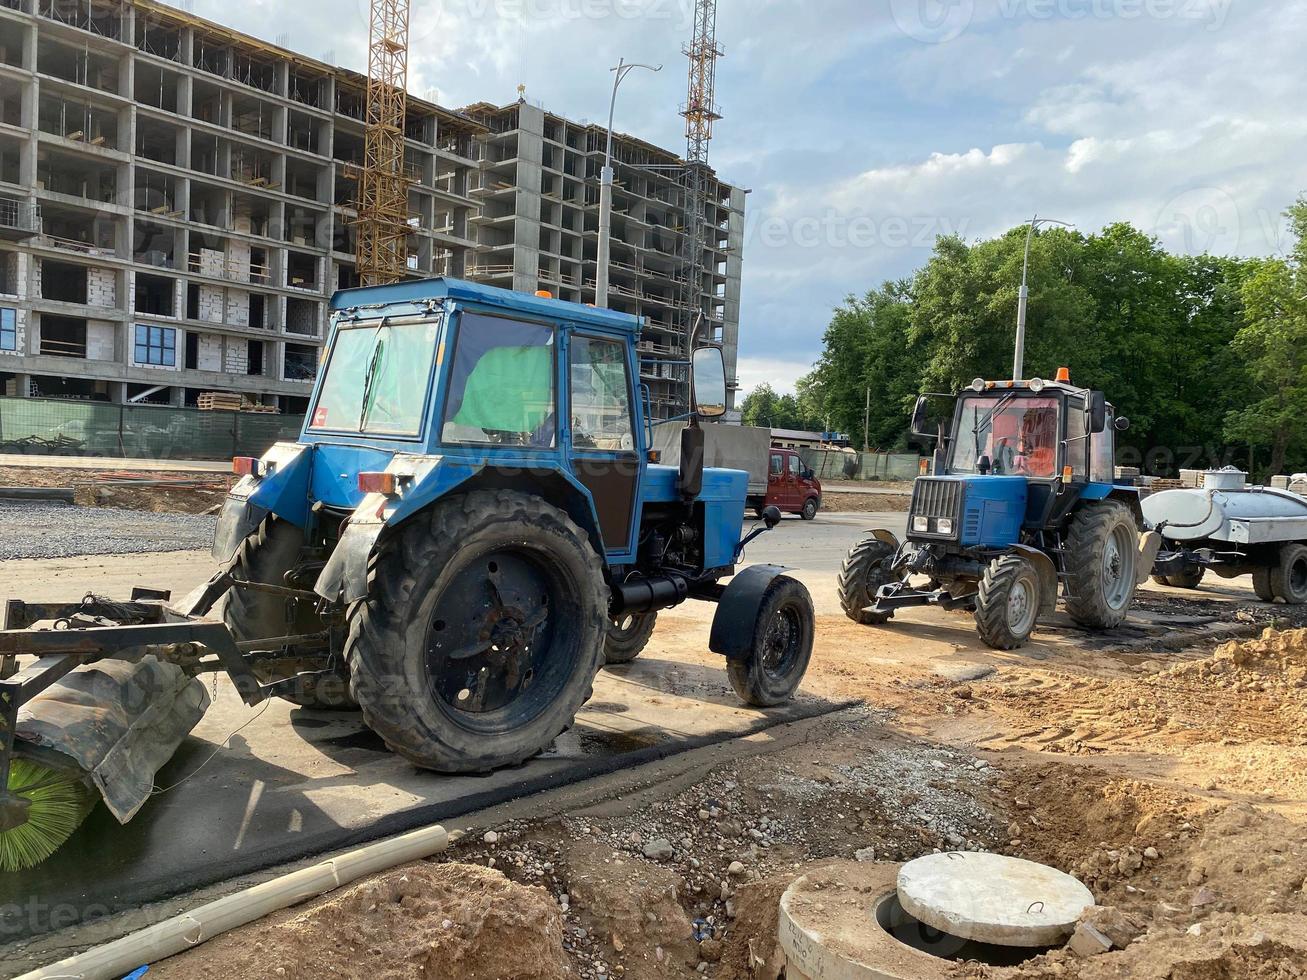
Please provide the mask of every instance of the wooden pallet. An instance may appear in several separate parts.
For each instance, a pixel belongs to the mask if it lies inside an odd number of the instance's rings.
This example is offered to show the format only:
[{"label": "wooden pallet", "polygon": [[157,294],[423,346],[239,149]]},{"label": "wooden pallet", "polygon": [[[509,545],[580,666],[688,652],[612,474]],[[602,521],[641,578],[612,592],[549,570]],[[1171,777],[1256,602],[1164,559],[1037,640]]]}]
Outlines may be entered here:
[{"label": "wooden pallet", "polygon": [[197,407],[203,411],[240,411],[244,403],[244,399],[240,394],[217,392],[204,392],[197,397]]}]

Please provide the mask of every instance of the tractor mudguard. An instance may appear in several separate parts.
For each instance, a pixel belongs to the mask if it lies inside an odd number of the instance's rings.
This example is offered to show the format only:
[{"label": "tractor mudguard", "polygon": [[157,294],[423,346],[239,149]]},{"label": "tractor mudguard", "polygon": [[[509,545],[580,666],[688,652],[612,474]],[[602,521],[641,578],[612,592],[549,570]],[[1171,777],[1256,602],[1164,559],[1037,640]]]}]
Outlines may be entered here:
[{"label": "tractor mudguard", "polygon": [[230,561],[246,538],[257,530],[270,513],[301,527],[308,522],[308,485],[312,454],[309,446],[297,443],[277,443],[260,459],[265,471],[260,477],[246,476],[229,492],[219,517],[211,552],[213,558],[223,566]]},{"label": "tractor mudguard", "polygon": [[883,543],[893,548],[896,556],[901,548],[901,545],[896,535],[891,531],[884,529],[875,529],[869,532],[874,539]]},{"label": "tractor mudguard", "polygon": [[713,652],[723,655],[729,660],[747,660],[751,655],[754,630],[761,604],[769,586],[778,577],[787,573],[791,569],[774,565],[752,565],[735,575],[720,598],[711,629],[709,646]]},{"label": "tractor mudguard", "polygon": [[149,798],[157,771],[167,762],[207,710],[210,698],[202,681],[186,674],[179,666],[147,656],[137,662],[109,659],[77,668],[19,708],[15,729],[17,753],[54,769],[75,769],[88,775],[110,811],[122,824],[130,820]]},{"label": "tractor mudguard", "polygon": [[1036,571],[1040,579],[1041,595],[1039,618],[1050,616],[1056,611],[1059,579],[1056,566],[1049,556],[1036,548],[1024,545],[1013,545],[1011,550],[1027,560]]},{"label": "tractor mudguard", "polygon": [[1164,542],[1163,535],[1155,531],[1148,531],[1140,536],[1139,559],[1137,563],[1137,585],[1142,586],[1154,572],[1155,566],[1158,562],[1158,557]]}]

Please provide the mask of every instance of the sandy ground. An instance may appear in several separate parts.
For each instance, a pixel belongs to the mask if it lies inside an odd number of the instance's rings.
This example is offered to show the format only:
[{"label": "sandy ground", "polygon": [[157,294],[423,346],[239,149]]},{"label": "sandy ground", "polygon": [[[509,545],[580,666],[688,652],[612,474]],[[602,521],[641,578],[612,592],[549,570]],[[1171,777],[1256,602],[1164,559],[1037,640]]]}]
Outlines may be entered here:
[{"label": "sandy ground", "polygon": [[[1220,582],[1191,594],[1150,586],[1140,595],[1146,621],[1111,637],[1086,634],[1060,619],[1021,652],[997,653],[978,644],[969,615],[928,610],[905,614],[885,628],[858,627],[839,614],[831,569],[800,571],[818,612],[817,643],[804,688],[831,698],[861,698],[864,707],[808,723],[798,734],[681,772],[669,771],[542,818],[519,806],[513,817],[482,825],[441,858],[385,874],[283,912],[151,968],[161,977],[585,977],[775,977],[775,907],[780,891],[801,872],[834,860],[903,861],[935,850],[986,849],[1047,862],[1078,876],[1127,922],[1122,949],[1085,962],[1057,949],[1014,968],[951,964],[957,976],[1223,978],[1302,977],[1307,966],[1307,727],[1307,642],[1301,633],[1258,638],[1267,626],[1301,626],[1300,611],[1257,603],[1246,581]],[[139,576],[139,560],[72,559],[0,569],[0,573],[64,595],[92,574],[109,592]],[[706,651],[711,608],[693,602],[662,616],[647,656],[716,663]],[[204,577],[207,559],[193,554],[161,557],[152,572],[184,581]]]}]

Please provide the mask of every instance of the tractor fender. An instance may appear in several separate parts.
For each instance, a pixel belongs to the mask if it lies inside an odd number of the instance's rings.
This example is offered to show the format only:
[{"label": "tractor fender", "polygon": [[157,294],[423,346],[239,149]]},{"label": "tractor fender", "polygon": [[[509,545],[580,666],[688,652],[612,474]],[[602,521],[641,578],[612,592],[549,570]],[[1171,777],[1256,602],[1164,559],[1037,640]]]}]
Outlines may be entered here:
[{"label": "tractor fender", "polygon": [[229,563],[245,539],[256,531],[270,513],[302,528],[308,521],[308,485],[312,454],[307,445],[296,443],[276,443],[260,459],[265,473],[261,476],[244,476],[229,492],[219,516],[211,551],[212,556],[221,566]]},{"label": "tractor fender", "polygon": [[899,552],[901,545],[896,535],[890,531],[885,529],[875,529],[869,532],[873,538],[889,546],[894,549],[895,555]]},{"label": "tractor fender", "polygon": [[421,515],[447,497],[487,489],[516,489],[537,494],[564,510],[586,531],[598,553],[604,554],[592,499],[584,487],[560,469],[535,466],[529,470],[516,470],[496,465],[441,456],[396,454],[386,471],[398,477],[399,492],[396,496],[366,495],[350,517],[313,590],[330,601],[355,602],[368,596],[371,559],[383,533]]},{"label": "tractor fender", "polygon": [[1058,593],[1058,575],[1056,565],[1047,554],[1035,548],[1024,545],[1013,545],[1011,550],[1028,561],[1037,572],[1041,585],[1040,617],[1047,617],[1055,612]]},{"label": "tractor fender", "polygon": [[791,569],[775,565],[752,565],[735,575],[720,598],[711,629],[709,645],[713,652],[723,655],[729,660],[748,660],[751,654],[754,629],[759,610],[770,585],[778,578],[786,574]]}]

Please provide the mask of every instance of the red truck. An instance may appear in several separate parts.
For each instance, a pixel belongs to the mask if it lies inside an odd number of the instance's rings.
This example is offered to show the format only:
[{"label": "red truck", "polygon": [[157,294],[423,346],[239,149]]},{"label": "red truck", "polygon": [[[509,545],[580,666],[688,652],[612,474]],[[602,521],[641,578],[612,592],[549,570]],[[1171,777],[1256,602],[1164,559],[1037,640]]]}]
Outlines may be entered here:
[{"label": "red truck", "polygon": [[766,506],[774,505],[783,512],[799,514],[805,521],[814,519],[821,505],[822,487],[811,469],[805,466],[797,452],[782,448],[770,448],[766,496],[750,495],[747,502],[759,515]]}]

